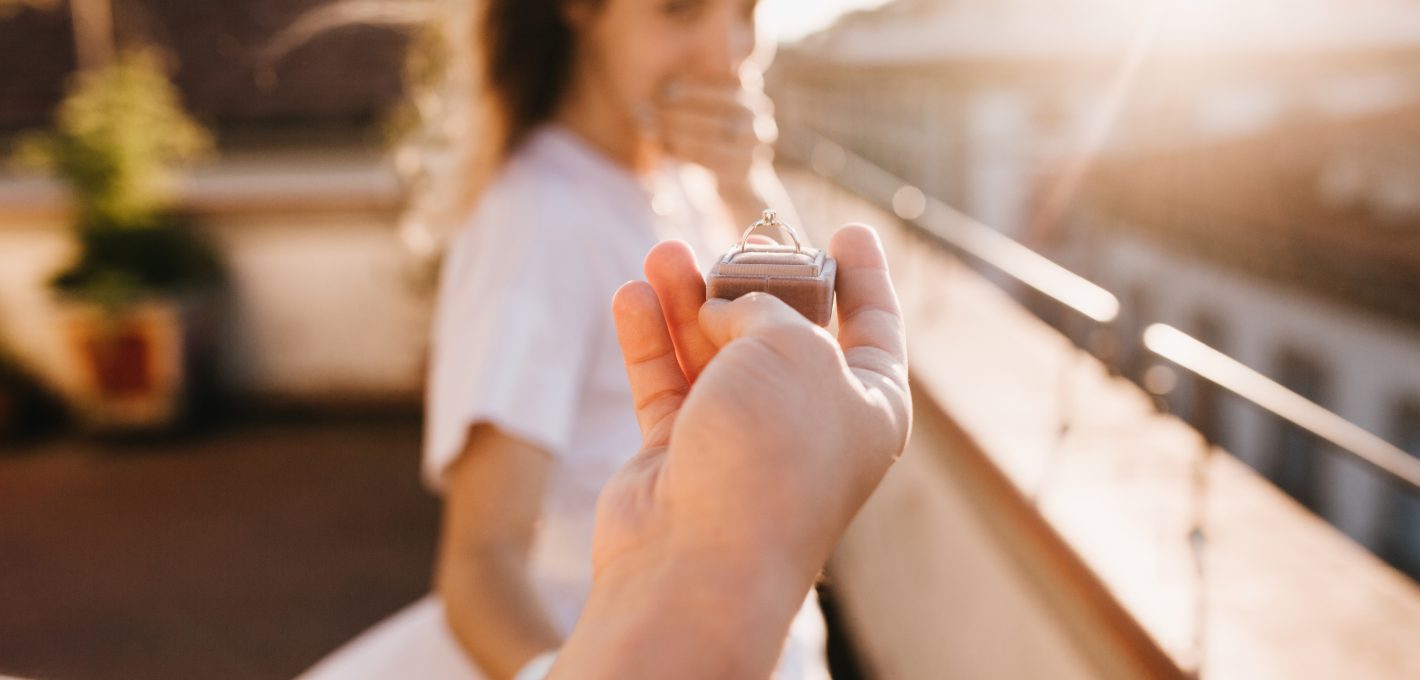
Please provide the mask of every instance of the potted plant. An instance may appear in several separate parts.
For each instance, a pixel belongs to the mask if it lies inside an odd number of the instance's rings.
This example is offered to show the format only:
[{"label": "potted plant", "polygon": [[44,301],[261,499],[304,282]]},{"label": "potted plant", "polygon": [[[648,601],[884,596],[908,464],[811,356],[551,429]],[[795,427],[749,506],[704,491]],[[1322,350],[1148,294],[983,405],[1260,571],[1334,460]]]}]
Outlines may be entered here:
[{"label": "potted plant", "polygon": [[77,73],[57,113],[54,130],[22,138],[16,156],[21,165],[52,171],[69,186],[73,207],[72,224],[77,243],[76,258],[53,277],[51,284],[60,302],[63,331],[76,367],[68,389],[81,421],[100,430],[147,430],[169,428],[191,411],[190,397],[210,373],[215,313],[223,276],[217,255],[175,208],[172,190],[176,169],[210,149],[209,135],[184,110],[159,58],[153,52],[135,51],[121,55],[105,65]]}]

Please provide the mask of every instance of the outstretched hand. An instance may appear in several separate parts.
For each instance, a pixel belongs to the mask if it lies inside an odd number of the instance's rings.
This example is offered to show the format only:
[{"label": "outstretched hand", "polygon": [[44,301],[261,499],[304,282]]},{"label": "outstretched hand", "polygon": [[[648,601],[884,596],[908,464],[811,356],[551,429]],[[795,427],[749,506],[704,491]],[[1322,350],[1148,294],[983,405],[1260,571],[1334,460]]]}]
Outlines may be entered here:
[{"label": "outstretched hand", "polygon": [[688,245],[665,241],[653,249],[644,264],[648,281],[625,284],[615,295],[613,311],[643,435],[643,448],[605,486],[598,503],[593,547],[594,587],[577,625],[559,655],[550,678],[679,678],[768,677],[796,611],[839,537],[905,445],[911,423],[903,321],[877,235],[868,227],[850,224],[832,237],[829,250],[836,259],[839,330],[837,339],[774,297],[757,293],[731,301],[705,299],[705,286]]},{"label": "outstretched hand", "polygon": [[871,228],[852,224],[835,233],[828,249],[838,263],[837,296],[839,331],[837,339],[771,295],[752,294],[733,301],[705,300],[705,286],[688,245],[677,242],[660,243],[645,259],[646,282],[626,283],[614,297],[613,311],[644,440],[642,450],[606,487],[599,502],[593,560],[598,572],[630,559],[651,543],[668,542],[765,566],[812,574],[825,562],[841,533],[905,445],[911,421],[903,322],[880,242]]}]

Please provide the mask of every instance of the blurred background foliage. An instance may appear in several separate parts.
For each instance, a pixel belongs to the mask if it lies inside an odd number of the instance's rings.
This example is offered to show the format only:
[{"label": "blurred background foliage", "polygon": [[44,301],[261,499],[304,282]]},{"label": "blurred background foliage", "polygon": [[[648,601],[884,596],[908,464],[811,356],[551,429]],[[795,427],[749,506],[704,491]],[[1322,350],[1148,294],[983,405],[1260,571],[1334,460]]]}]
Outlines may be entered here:
[{"label": "blurred background foliage", "polygon": [[136,228],[153,227],[156,216],[170,208],[174,166],[200,158],[211,146],[207,132],[186,114],[157,53],[140,49],[122,54],[111,64],[97,70],[78,73],[71,82],[69,93],[56,114],[56,126],[52,131],[32,134],[21,141],[16,160],[23,166],[54,172],[70,185],[78,212],[76,225],[83,229]]},{"label": "blurred background foliage", "polygon": [[201,158],[212,148],[209,134],[183,108],[178,93],[169,80],[162,58],[153,50],[131,50],[120,55],[109,65],[75,74],[56,116],[53,130],[23,135],[14,158],[19,167],[56,174],[70,188],[79,247],[76,260],[51,280],[57,291],[113,307],[147,294],[171,294],[215,284],[222,278],[217,254],[184,224],[184,220],[172,210],[177,168]]}]

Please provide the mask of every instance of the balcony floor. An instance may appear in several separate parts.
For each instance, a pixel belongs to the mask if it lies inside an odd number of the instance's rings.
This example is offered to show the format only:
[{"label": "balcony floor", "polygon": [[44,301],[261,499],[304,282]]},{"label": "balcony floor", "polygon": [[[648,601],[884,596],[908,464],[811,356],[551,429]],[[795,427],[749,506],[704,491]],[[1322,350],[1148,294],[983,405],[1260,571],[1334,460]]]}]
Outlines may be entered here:
[{"label": "balcony floor", "polygon": [[418,422],[389,418],[363,422],[279,422],[230,426],[198,437],[164,443],[118,446],[66,439],[0,455],[0,674],[55,678],[287,678],[369,625],[418,597],[428,589],[439,505],[418,481]]}]

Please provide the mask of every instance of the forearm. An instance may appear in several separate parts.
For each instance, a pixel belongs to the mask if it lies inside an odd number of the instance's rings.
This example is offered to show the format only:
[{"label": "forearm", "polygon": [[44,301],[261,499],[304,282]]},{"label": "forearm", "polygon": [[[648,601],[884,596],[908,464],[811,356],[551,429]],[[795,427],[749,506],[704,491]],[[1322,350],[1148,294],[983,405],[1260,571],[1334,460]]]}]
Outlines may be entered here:
[{"label": "forearm", "polygon": [[622,565],[598,575],[578,625],[560,652],[550,678],[684,678],[688,680],[719,678],[768,678],[772,672],[793,619],[813,581],[815,569],[789,567],[785,561],[767,557],[768,551],[737,560],[712,551],[665,551],[658,558],[639,560],[637,566]]},{"label": "forearm", "polygon": [[495,680],[512,677],[532,658],[561,644],[560,636],[546,615],[527,576],[526,561],[517,549],[492,547],[467,551],[462,557],[440,565],[438,587],[450,626],[461,646],[487,676]]}]

